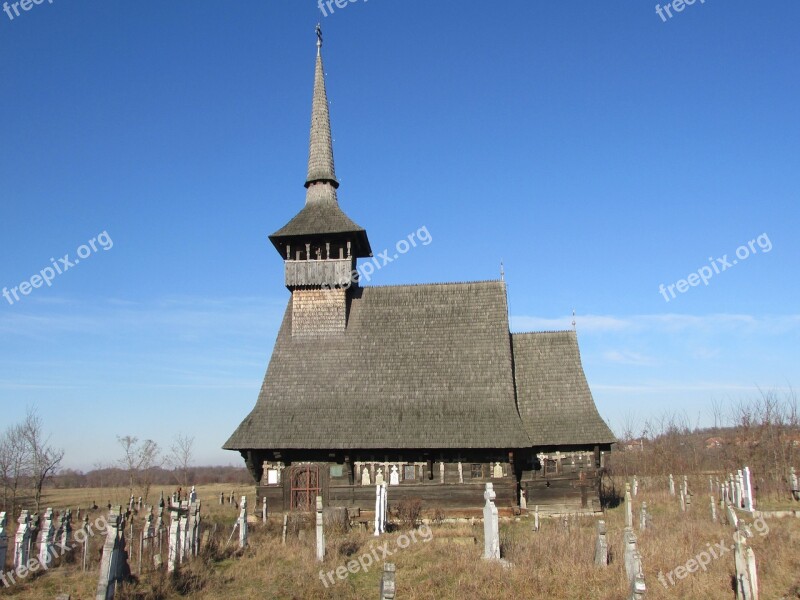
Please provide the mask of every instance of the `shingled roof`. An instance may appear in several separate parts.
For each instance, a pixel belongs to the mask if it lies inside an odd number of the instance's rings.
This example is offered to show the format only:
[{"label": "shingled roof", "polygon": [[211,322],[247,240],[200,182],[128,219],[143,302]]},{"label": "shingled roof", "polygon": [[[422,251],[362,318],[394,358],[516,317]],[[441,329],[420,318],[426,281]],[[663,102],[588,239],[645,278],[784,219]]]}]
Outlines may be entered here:
[{"label": "shingled roof", "polygon": [[346,333],[328,337],[292,338],[291,302],[287,308],[257,404],[226,444],[225,449],[476,448],[518,448],[531,446],[516,409],[505,285],[499,281],[472,283],[356,288],[353,293]]},{"label": "shingled roof", "polygon": [[279,253],[283,254],[282,244],[288,240],[297,239],[307,239],[311,237],[326,236],[334,237],[339,235],[352,234],[355,245],[354,250],[357,256],[373,256],[365,229],[353,222],[340,208],[336,196],[336,190],[330,185],[318,184],[310,187],[306,192],[307,197],[305,206],[289,223],[269,237]]},{"label": "shingled roof", "polygon": [[582,367],[576,332],[572,331],[512,334],[518,408],[533,446],[556,446],[615,443],[616,439],[597,411]]}]

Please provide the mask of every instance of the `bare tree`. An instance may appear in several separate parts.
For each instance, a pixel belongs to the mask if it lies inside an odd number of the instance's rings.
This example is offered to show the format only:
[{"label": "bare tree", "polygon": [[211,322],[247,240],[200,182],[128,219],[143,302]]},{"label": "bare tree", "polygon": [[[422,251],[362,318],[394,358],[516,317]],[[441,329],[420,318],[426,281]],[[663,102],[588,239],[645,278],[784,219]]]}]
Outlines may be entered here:
[{"label": "bare tree", "polygon": [[155,441],[149,439],[140,442],[138,438],[131,436],[118,437],[117,439],[124,452],[123,456],[118,462],[126,471],[128,475],[130,494],[133,495],[134,488],[138,486],[141,490],[144,501],[148,499],[153,480],[153,470],[162,466],[164,461],[161,455],[161,449]]},{"label": "bare tree", "polygon": [[177,482],[187,489],[189,485],[189,474],[194,458],[194,446],[195,438],[187,435],[180,434],[176,436],[170,449],[171,455],[167,458],[167,462],[171,465],[176,472]]},{"label": "bare tree", "polygon": [[28,409],[25,419],[19,427],[29,467],[29,474],[37,512],[40,512],[42,491],[45,484],[59,469],[64,456],[64,449],[57,449],[50,445],[50,437],[44,434],[42,420],[35,409]]},{"label": "bare tree", "polygon": [[21,486],[28,476],[29,470],[29,465],[26,455],[24,441],[19,426],[11,426],[0,437],[0,482],[3,488],[3,507],[7,512],[9,508],[13,514],[16,510],[18,495]]}]

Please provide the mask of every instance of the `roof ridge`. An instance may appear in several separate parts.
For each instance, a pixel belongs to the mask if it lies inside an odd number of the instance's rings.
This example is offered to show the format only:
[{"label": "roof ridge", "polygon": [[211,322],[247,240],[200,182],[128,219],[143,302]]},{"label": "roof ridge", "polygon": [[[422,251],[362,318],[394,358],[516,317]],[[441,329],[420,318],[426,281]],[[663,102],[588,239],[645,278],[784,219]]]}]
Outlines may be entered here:
[{"label": "roof ridge", "polygon": [[483,284],[498,283],[505,284],[503,280],[498,279],[496,280],[472,280],[468,281],[446,282],[419,283],[399,284],[374,285],[368,286],[359,286],[363,289],[376,289],[397,288],[406,287],[410,288],[415,287],[440,287],[451,286],[468,285]]},{"label": "roof ridge", "polygon": [[512,332],[512,335],[516,336],[537,335],[545,334],[566,333],[576,333],[575,330],[569,329],[561,329],[557,330],[540,330],[532,331]]}]

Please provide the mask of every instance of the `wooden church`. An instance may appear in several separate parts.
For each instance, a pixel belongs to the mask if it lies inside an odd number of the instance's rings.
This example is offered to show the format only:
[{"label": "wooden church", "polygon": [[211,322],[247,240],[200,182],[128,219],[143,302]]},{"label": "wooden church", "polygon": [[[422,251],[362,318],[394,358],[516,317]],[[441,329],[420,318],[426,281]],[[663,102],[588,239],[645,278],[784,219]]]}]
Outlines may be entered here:
[{"label": "wooden church", "polygon": [[482,506],[485,482],[493,482],[499,508],[531,504],[554,510],[599,510],[597,472],[615,438],[597,410],[584,374],[575,331],[510,334],[506,290],[504,281],[363,287],[350,279],[358,260],[373,256],[367,232],[348,217],[339,206],[319,31],[318,36],[305,207],[270,239],[285,263],[285,284],[291,294],[256,406],[223,447],[241,453],[256,482],[259,498],[266,497],[272,510],[310,510],[319,494],[326,506],[374,508],[376,483],[387,482],[390,504],[405,498],[421,498],[424,507],[463,508]]}]

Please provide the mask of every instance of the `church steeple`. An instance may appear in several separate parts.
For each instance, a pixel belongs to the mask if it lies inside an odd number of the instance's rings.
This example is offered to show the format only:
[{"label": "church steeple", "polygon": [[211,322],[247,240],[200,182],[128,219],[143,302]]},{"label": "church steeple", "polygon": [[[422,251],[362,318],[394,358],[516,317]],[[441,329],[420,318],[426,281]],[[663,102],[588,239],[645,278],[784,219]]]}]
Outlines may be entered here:
[{"label": "church steeple", "polygon": [[330,119],[321,49],[322,45],[322,31],[317,25],[317,50],[311,120],[305,206],[288,224],[270,236],[270,240],[286,261],[317,260],[354,260],[373,256],[365,230],[346,216],[339,206],[337,195],[339,184],[335,174]]},{"label": "church steeple", "polygon": [[338,182],[335,176],[329,111],[321,52],[322,34],[318,24],[317,29],[317,49],[310,135],[305,207],[287,224],[271,236],[270,240],[284,259],[286,287],[292,292],[292,337],[340,335],[346,331],[348,314],[348,298],[357,284],[357,258],[372,257],[372,252],[366,231],[346,216],[339,206],[337,195]]},{"label": "church steeple", "polygon": [[329,109],[326,90],[323,63],[321,52],[322,42],[321,26],[317,24],[317,51],[310,134],[308,168],[305,187],[308,188],[316,184],[330,185],[335,189],[340,187],[335,175]]}]

